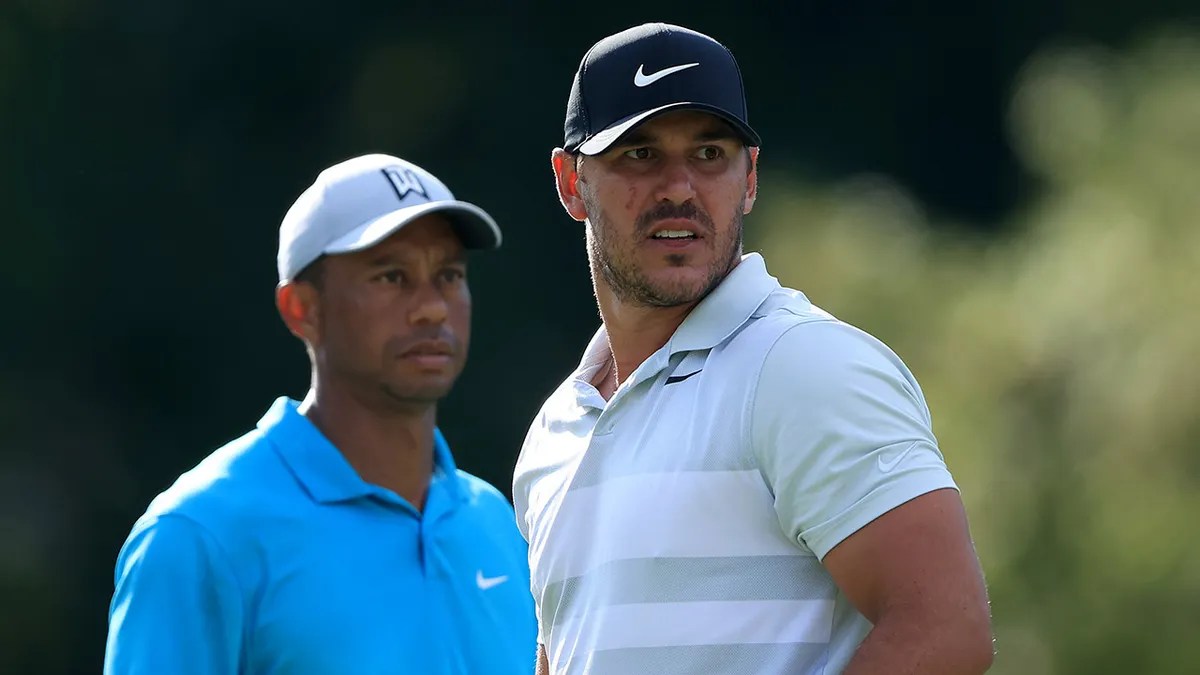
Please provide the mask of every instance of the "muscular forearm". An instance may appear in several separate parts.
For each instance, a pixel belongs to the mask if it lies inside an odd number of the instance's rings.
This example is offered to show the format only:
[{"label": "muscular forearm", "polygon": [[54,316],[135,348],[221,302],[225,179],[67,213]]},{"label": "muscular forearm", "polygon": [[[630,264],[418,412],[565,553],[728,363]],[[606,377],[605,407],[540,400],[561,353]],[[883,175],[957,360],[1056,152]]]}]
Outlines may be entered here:
[{"label": "muscular forearm", "polygon": [[985,673],[990,667],[993,659],[993,645],[988,627],[971,626],[969,620],[960,625],[931,628],[928,624],[900,615],[881,619],[864,640],[843,673],[848,675],[973,675]]}]

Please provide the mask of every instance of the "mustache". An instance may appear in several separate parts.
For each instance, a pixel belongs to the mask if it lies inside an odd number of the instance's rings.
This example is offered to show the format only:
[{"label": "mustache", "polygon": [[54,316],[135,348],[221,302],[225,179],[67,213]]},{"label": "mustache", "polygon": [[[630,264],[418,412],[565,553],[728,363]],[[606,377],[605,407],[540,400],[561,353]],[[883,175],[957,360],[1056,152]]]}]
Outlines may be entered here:
[{"label": "mustache", "polygon": [[712,219],[692,201],[690,200],[680,204],[665,202],[658,204],[638,217],[635,223],[637,233],[641,235],[647,234],[657,222],[666,219],[689,219],[699,224],[706,233],[711,233],[715,228]]}]

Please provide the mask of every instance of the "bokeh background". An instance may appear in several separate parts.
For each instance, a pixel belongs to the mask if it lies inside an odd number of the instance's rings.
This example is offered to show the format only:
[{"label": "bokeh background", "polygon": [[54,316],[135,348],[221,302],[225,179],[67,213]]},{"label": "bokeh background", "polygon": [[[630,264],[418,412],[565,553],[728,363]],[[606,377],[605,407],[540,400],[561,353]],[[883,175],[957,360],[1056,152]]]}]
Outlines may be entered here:
[{"label": "bokeh background", "polygon": [[1200,11],[1195,0],[870,3],[821,1],[759,7],[729,2],[449,3],[272,1],[1,0],[0,5],[0,289],[5,303],[0,341],[0,673],[96,673],[101,662],[114,558],[132,522],[153,496],[212,449],[249,429],[277,395],[304,395],[307,359],[274,313],[276,227],[288,206],[321,168],[352,155],[383,150],[416,161],[497,216],[507,235],[503,251],[474,259],[475,339],[467,371],[440,416],[460,464],[506,491],[523,432],[544,397],[573,366],[596,323],[579,226],[566,217],[555,199],[547,155],[558,141],[572,72],[589,44],[609,33],[646,20],[672,20],[714,35],[733,49],[743,68],[753,122],[764,138],[759,206],[747,222],[748,249],[764,251],[773,273],[834,313],[884,339],[904,357],[924,386],[945,455],[963,490],[993,601],[999,655],[993,672],[1007,675],[1200,673],[1200,61]]}]

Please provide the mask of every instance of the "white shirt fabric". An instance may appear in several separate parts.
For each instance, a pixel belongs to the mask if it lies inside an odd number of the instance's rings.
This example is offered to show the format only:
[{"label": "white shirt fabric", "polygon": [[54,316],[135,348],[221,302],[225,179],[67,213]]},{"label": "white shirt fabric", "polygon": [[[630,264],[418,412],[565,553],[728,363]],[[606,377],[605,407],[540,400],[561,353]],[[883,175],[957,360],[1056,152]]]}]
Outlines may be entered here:
[{"label": "white shirt fabric", "polygon": [[595,334],[575,372],[550,395],[530,428],[515,469],[513,492],[518,526],[527,540],[540,633],[553,674],[837,673],[842,670],[871,626],[840,592],[820,562],[834,546],[887,511],[929,491],[956,487],[938,448],[922,391],[902,361],[881,342],[812,305],[802,293],[779,286],[758,254],[749,254],[689,315],[665,346],[649,357],[606,402],[590,382],[611,357],[603,327]]}]

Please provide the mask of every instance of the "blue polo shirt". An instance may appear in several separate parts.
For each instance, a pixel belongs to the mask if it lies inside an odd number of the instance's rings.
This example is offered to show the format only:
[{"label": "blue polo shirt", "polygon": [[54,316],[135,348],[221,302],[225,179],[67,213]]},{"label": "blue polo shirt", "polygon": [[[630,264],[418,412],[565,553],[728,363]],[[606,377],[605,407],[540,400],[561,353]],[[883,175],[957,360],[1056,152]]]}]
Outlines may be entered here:
[{"label": "blue polo shirt", "polygon": [[297,402],[280,397],[251,432],[216,451],[157,497],[135,524],[117,559],[104,673],[115,674],[457,674],[529,675],[535,669],[536,629],[524,543],[506,498],[486,482],[457,469],[441,432],[435,433],[435,470],[422,513],[392,491],[364,482],[341,454],[297,409]]}]

